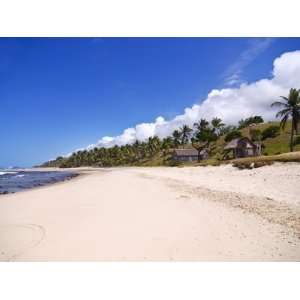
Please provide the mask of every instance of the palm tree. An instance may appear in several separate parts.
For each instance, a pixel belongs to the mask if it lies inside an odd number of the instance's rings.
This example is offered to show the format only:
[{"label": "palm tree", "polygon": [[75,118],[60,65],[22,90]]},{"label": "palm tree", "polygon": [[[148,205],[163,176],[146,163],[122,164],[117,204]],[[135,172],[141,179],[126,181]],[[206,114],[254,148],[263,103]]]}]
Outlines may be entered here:
[{"label": "palm tree", "polygon": [[276,101],[270,105],[272,106],[270,107],[277,107],[284,108],[276,114],[276,118],[281,116],[280,126],[283,130],[285,127],[286,123],[291,116],[292,122],[291,134],[290,141],[290,149],[291,153],[293,151],[294,141],[294,131],[298,129],[298,125],[300,121],[300,90],[298,90],[294,88],[290,89],[288,97],[281,96],[281,98],[285,101]]},{"label": "palm tree", "polygon": [[192,129],[187,125],[183,125],[180,129],[181,135],[181,143],[183,146],[187,144],[190,139],[190,137],[192,133]]},{"label": "palm tree", "polygon": [[197,131],[201,131],[205,129],[209,124],[209,123],[206,119],[202,119],[198,122],[194,123],[194,125],[193,125]]},{"label": "palm tree", "polygon": [[173,142],[176,149],[180,144],[181,142],[181,132],[177,130],[174,130],[173,134],[172,132]]},{"label": "palm tree", "polygon": [[194,136],[192,139],[192,145],[198,152],[198,161],[202,160],[201,159],[201,155],[200,154],[202,150],[207,149],[208,152],[210,152],[210,147],[211,143],[216,141],[218,137],[214,129],[210,125],[209,127],[209,122],[204,119],[201,119],[200,121],[194,124],[195,130]]},{"label": "palm tree", "polygon": [[152,136],[154,137],[149,137],[148,140],[148,147],[150,155],[152,155],[152,156],[158,152],[159,150],[160,145],[160,141],[158,137],[156,136]]},{"label": "palm tree", "polygon": [[172,138],[168,136],[169,137],[167,137],[162,140],[161,147],[164,157],[168,152],[171,147],[172,147],[173,143]]},{"label": "palm tree", "polygon": [[211,121],[211,124],[213,128],[213,129],[217,134],[219,136],[221,135],[222,129],[225,125],[220,118],[215,117],[215,119],[214,117]]},{"label": "palm tree", "polygon": [[140,147],[140,149],[141,157],[144,158],[147,156],[147,146],[146,142],[141,142]]}]

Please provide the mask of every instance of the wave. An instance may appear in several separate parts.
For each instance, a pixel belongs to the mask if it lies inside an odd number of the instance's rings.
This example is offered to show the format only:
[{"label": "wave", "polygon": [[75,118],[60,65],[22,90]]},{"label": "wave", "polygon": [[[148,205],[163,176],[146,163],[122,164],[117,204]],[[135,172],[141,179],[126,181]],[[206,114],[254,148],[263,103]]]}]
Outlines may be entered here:
[{"label": "wave", "polygon": [[15,174],[19,172],[10,172],[12,171],[4,172],[5,171],[2,172],[1,170],[0,175],[1,176],[7,174]]}]

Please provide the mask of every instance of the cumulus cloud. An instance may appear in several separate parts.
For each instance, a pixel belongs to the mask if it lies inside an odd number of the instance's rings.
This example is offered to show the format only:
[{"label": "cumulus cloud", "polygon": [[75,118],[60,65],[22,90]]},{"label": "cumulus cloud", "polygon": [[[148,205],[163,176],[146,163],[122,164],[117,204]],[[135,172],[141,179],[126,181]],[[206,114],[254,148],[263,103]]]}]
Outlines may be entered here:
[{"label": "cumulus cloud", "polygon": [[156,135],[161,138],[165,137],[184,124],[191,126],[197,121],[202,118],[210,120],[214,117],[219,117],[227,124],[236,124],[240,119],[248,117],[252,115],[261,115],[266,120],[273,120],[275,115],[274,110],[270,108],[270,104],[274,101],[278,99],[280,95],[286,95],[291,87],[300,88],[300,51],[288,52],[275,59],[273,66],[272,77],[264,79],[248,84],[242,84],[238,87],[234,88],[214,89],[208,94],[207,98],[191,107],[185,109],[183,114],[177,116],[170,120],[166,120],[160,115],[153,123],[142,123],[130,128],[125,129],[123,133],[114,137],[110,137],[106,136],[102,138],[95,144],[88,146],[88,150],[94,147],[110,147],[116,145],[123,145],[132,143],[137,140],[143,141],[152,136]]}]

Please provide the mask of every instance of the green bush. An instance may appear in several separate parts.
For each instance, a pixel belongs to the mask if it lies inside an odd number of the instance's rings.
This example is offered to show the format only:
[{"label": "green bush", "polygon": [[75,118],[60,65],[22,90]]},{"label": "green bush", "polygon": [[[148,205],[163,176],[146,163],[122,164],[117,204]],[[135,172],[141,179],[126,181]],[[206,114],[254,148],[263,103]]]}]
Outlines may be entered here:
[{"label": "green bush", "polygon": [[275,125],[273,125],[268,127],[262,131],[262,140],[264,140],[268,138],[274,138],[278,136],[279,135],[280,127]]},{"label": "green bush", "polygon": [[183,162],[175,160],[174,161],[173,159],[169,161],[168,164],[169,166],[174,167],[180,166],[183,165]]},{"label": "green bush", "polygon": [[230,132],[225,136],[225,141],[228,142],[229,142],[234,139],[237,138],[242,137],[242,133],[241,132],[237,130],[234,130]]},{"label": "green bush", "polygon": [[296,145],[300,144],[300,136],[297,136],[294,140],[294,145]]},{"label": "green bush", "polygon": [[241,129],[242,129],[250,125],[251,124],[256,124],[263,123],[264,121],[262,117],[260,116],[253,116],[251,117],[250,117],[244,120],[245,119],[241,119],[239,122],[239,124],[238,128]]},{"label": "green bush", "polygon": [[262,133],[261,130],[252,128],[250,130],[250,136],[252,141],[255,142],[261,141],[262,137]]},{"label": "green bush", "polygon": [[215,156],[215,158],[217,161],[221,161],[223,159],[223,155],[221,153],[217,152]]}]

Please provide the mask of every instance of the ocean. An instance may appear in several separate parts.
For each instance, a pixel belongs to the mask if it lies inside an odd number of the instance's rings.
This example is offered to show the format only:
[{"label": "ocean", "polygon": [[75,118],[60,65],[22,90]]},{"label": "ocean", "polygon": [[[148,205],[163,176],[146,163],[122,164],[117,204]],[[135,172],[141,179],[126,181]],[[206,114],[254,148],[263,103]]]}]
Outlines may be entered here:
[{"label": "ocean", "polygon": [[62,171],[29,171],[7,170],[0,170],[0,194],[4,194],[13,193],[27,189],[45,185],[70,179],[78,175],[72,172]]}]

